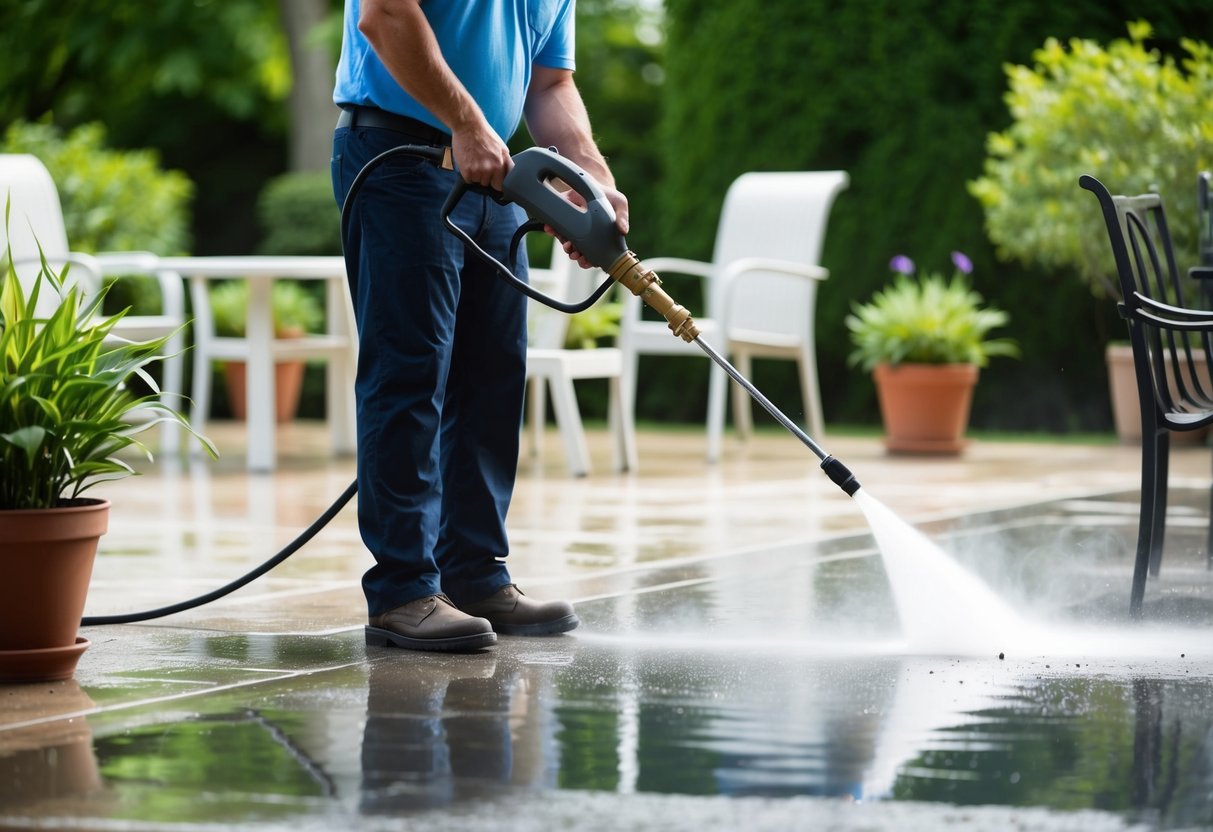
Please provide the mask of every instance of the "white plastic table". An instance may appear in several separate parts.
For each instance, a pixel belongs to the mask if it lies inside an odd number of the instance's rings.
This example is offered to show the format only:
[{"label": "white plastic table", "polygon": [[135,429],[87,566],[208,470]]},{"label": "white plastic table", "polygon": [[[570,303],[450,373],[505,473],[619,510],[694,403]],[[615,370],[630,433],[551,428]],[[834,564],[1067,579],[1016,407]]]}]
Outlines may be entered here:
[{"label": "white plastic table", "polygon": [[[161,271],[175,273],[189,280],[196,307],[207,298],[206,280],[221,278],[244,278],[249,284],[245,339],[213,339],[216,346],[210,354],[215,355],[220,341],[247,354],[247,419],[248,429],[247,468],[255,472],[271,472],[276,466],[276,436],[273,366],[277,355],[286,349],[299,357],[325,355],[327,362],[326,396],[334,453],[353,453],[355,446],[353,387],[356,364],[357,344],[343,258],[339,256],[249,256],[160,257],[155,267]],[[282,339],[274,340],[270,286],[275,279],[326,280],[326,333],[289,345]]]}]

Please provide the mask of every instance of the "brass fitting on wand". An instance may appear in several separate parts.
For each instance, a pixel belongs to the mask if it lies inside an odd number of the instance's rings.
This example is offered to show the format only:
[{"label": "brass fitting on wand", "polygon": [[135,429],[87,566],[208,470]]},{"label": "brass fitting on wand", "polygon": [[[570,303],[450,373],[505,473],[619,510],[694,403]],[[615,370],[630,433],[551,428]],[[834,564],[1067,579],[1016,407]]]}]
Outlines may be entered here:
[{"label": "brass fitting on wand", "polygon": [[661,282],[655,272],[646,268],[632,251],[626,251],[606,270],[610,277],[622,285],[665,319],[673,334],[691,344],[701,333],[688,310],[674,301],[660,286]]}]

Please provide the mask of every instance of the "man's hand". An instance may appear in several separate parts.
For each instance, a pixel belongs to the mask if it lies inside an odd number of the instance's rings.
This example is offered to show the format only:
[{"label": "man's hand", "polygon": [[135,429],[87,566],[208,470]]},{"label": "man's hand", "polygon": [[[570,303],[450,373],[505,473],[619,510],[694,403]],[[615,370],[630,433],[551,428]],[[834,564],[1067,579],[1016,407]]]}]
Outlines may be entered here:
[{"label": "man's hand", "polygon": [[455,129],[452,134],[452,152],[456,166],[464,180],[472,184],[490,187],[499,192],[503,187],[503,181],[513,164],[508,148],[482,118],[481,123],[470,127]]}]

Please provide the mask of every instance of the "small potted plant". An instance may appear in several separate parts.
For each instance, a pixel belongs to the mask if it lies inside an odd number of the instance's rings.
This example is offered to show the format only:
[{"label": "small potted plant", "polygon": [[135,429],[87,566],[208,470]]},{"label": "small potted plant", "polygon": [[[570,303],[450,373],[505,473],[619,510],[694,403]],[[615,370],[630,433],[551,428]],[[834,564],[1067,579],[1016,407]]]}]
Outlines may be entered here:
[{"label": "small potted plant", "polygon": [[929,273],[916,277],[913,260],[900,254],[889,263],[896,276],[892,285],[876,293],[868,303],[854,305],[846,321],[854,346],[849,361],[873,373],[886,434],[885,445],[892,452],[958,453],[965,447],[964,434],[979,370],[994,356],[1018,354],[1017,345],[1009,339],[988,337],[991,331],[1008,323],[1006,312],[987,306],[967,282],[973,266],[967,256],[958,251],[951,254],[955,272],[951,278]]},{"label": "small potted plant", "polygon": [[[160,403],[155,385],[144,369],[157,360],[167,338],[136,343],[108,337],[122,315],[101,316],[103,293],[86,299],[77,284],[67,288],[44,259],[26,294],[8,255],[0,275],[0,467],[0,568],[0,681],[31,681],[69,678],[88,642],[77,635],[99,538],[107,529],[109,500],[81,496],[95,484],[137,473],[119,454],[130,449],[152,456],[136,435],[159,422],[174,421],[189,427],[182,415]],[[60,302],[53,312],[40,316],[36,311],[40,294],[57,291]],[[129,389],[134,376],[140,376],[154,392],[142,396]],[[214,446],[202,440],[213,456]]]},{"label": "small potted plant", "polygon": [[[280,280],[273,283],[271,292],[274,338],[299,338],[323,324],[323,310],[318,300],[299,283]],[[249,293],[247,280],[229,280],[216,284],[209,293],[216,335],[226,337],[244,337]],[[275,364],[275,385],[276,419],[279,423],[289,422],[297,411],[303,384],[305,365],[303,361],[284,361]],[[246,366],[244,361],[228,361],[223,364],[224,379],[234,417],[243,420],[246,416]]]}]

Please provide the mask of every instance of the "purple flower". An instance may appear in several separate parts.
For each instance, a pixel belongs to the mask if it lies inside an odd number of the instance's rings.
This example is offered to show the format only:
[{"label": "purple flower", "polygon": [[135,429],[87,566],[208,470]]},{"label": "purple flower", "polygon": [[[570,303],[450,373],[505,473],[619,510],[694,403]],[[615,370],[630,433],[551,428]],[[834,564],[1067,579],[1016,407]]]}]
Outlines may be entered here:
[{"label": "purple flower", "polygon": [[906,275],[912,275],[915,271],[915,264],[910,258],[904,255],[898,255],[893,257],[889,264],[889,268],[895,272]]},{"label": "purple flower", "polygon": [[957,270],[964,274],[971,274],[973,270],[973,266],[972,262],[963,252],[957,251],[951,251],[951,257],[952,261]]}]

